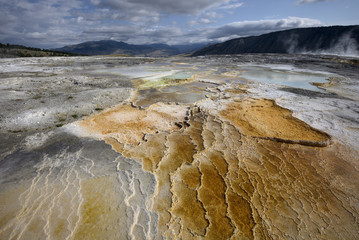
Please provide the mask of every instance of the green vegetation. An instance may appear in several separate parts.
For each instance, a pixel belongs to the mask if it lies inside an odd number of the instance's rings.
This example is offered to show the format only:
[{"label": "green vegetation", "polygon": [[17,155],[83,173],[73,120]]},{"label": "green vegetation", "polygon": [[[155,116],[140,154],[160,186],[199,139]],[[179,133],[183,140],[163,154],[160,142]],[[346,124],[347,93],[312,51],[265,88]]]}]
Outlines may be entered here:
[{"label": "green vegetation", "polygon": [[4,44],[0,43],[0,58],[4,58],[23,57],[40,57],[61,56],[77,56],[80,54],[68,53],[59,51],[55,51],[46,49],[42,49],[38,48],[28,47],[20,45],[16,45],[8,44],[10,43]]},{"label": "green vegetation", "polygon": [[36,95],[32,98],[34,99],[38,99],[42,98],[42,95]]},{"label": "green vegetation", "polygon": [[8,130],[8,132],[14,133],[18,133],[25,132],[21,129],[17,129],[19,130]]},{"label": "green vegetation", "polygon": [[169,86],[178,85],[186,83],[193,81],[194,77],[194,76],[188,73],[184,72],[179,72],[172,75],[164,77],[155,80],[151,80],[141,79],[143,80],[137,82],[137,88],[143,90],[141,89],[157,88]]},{"label": "green vegetation", "polygon": [[59,122],[65,122],[68,118],[68,113],[64,113],[58,112],[55,114],[55,116]]},{"label": "green vegetation", "polygon": [[194,79],[188,78],[190,79],[177,79],[163,78],[155,81],[149,80],[144,80],[144,83],[137,88],[142,89],[156,88],[168,86],[178,85],[192,81]]}]

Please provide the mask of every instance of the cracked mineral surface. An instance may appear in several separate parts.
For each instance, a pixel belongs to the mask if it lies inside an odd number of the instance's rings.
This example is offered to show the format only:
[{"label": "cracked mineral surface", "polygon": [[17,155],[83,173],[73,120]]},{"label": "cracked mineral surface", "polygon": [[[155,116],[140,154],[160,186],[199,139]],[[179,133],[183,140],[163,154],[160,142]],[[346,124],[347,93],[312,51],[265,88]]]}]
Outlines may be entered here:
[{"label": "cracked mineral surface", "polygon": [[142,58],[91,57],[11,59],[2,59],[0,79],[1,130],[0,175],[0,239],[359,239],[359,83],[358,63],[355,59],[332,56],[288,55],[268,55],[221,56],[200,58]]}]

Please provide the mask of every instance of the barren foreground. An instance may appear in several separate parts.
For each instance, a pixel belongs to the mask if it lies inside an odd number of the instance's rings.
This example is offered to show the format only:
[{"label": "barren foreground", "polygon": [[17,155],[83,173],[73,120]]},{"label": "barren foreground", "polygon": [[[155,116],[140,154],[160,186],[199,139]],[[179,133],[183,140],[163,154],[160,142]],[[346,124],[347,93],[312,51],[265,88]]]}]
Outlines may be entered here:
[{"label": "barren foreground", "polygon": [[1,146],[0,157],[0,239],[358,239],[359,233],[359,73],[357,60],[348,58],[280,55],[245,55],[228,57],[152,59],[142,58],[90,57],[26,59],[2,59],[0,65]]}]

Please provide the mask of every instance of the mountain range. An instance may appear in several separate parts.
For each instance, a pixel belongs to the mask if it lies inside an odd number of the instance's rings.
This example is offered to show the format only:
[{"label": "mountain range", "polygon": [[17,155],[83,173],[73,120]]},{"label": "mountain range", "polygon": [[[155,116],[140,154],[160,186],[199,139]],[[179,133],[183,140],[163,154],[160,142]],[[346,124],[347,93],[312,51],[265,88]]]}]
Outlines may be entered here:
[{"label": "mountain range", "polygon": [[301,28],[274,32],[257,36],[243,37],[230,40],[220,43],[208,46],[193,53],[192,56],[208,55],[229,54],[260,53],[308,53],[329,54],[333,54],[359,56],[359,25],[355,25],[351,26],[339,26],[323,27]]},{"label": "mountain range", "polygon": [[78,44],[65,46],[61,48],[54,49],[54,50],[63,52],[67,52],[76,54],[89,55],[110,55],[115,54],[135,56],[164,57],[188,53],[193,52],[204,47],[209,44],[199,44],[179,45],[155,44],[139,45],[129,44],[124,42],[120,42],[111,40],[102,40],[100,41],[91,41]]},{"label": "mountain range", "polygon": [[52,56],[90,55],[123,55],[134,56],[157,57],[166,57],[180,54],[190,56],[230,54],[261,53],[277,53],[284,54],[289,53],[310,54],[329,54],[353,56],[359,56],[359,25],[354,25],[350,26],[340,26],[300,28],[268,33],[257,36],[242,37],[211,45],[203,43],[183,45],[151,44],[141,45],[130,44],[111,40],[91,41],[49,50],[22,46],[18,45],[0,44],[0,57],[29,57]]}]

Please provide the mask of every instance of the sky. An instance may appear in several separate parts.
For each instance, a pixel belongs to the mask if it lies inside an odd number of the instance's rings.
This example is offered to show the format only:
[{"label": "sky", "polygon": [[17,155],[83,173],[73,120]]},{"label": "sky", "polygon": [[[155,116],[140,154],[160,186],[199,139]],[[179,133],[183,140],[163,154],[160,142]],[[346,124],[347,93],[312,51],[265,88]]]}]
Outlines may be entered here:
[{"label": "sky", "polygon": [[87,41],[110,40],[123,41],[127,43],[136,44],[164,43],[169,45],[199,43],[213,43],[235,38],[262,34],[270,32],[294,28],[339,25],[359,25],[359,0],[217,0],[0,0],[0,43],[20,44],[33,47],[46,48],[53,48],[76,44]]}]

